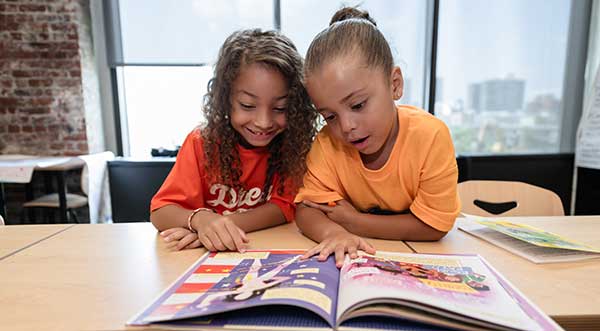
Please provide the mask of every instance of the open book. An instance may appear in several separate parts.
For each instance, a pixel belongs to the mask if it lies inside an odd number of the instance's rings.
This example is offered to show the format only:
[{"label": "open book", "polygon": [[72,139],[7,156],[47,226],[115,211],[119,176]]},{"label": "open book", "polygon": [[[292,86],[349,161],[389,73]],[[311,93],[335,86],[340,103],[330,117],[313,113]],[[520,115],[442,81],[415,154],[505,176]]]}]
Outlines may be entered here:
[{"label": "open book", "polygon": [[469,215],[466,219],[458,219],[457,224],[458,228],[464,231],[487,241],[535,263],[548,263],[578,261],[600,257],[600,250],[571,240],[549,232],[527,225],[514,223],[504,220],[494,220],[476,216]]},{"label": "open book", "polygon": [[152,303],[127,323],[131,326],[148,326],[171,329],[227,329],[332,330],[445,330],[449,328],[463,330],[561,330],[559,326],[538,309],[486,262],[478,255],[440,255],[380,252],[375,256],[363,254],[355,259],[347,258],[342,268],[338,270],[332,257],[323,263],[315,259],[299,260],[304,251],[286,250],[261,250],[242,253],[225,252],[207,253]]}]

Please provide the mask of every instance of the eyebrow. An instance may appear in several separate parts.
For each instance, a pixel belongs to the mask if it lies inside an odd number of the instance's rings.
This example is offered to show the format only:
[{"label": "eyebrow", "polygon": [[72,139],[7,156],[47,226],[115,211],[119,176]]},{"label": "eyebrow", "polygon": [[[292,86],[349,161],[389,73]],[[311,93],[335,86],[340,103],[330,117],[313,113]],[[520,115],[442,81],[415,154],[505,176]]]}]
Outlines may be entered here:
[{"label": "eyebrow", "polygon": [[[362,87],[364,88],[361,88],[352,92],[340,100],[340,103],[343,103],[350,99],[354,96],[364,91],[366,88]],[[327,108],[320,108],[316,110],[319,112],[327,111]]]},{"label": "eyebrow", "polygon": [[[245,90],[240,90],[239,92],[243,93],[250,96],[254,98],[258,98],[258,96],[251,93]],[[278,97],[273,98],[276,100],[280,100],[284,99],[288,97],[288,94],[283,95]]]}]

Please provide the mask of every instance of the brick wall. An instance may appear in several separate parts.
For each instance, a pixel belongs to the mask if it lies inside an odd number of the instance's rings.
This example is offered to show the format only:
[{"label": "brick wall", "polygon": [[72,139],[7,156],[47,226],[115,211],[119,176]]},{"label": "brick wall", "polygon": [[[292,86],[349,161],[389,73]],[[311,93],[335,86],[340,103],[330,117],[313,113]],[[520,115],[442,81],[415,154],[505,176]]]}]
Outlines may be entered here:
[{"label": "brick wall", "polygon": [[82,65],[80,43],[80,22],[85,21],[86,1],[70,0],[43,1],[7,0],[0,0],[0,154],[76,155],[88,153],[84,99],[82,88]]}]

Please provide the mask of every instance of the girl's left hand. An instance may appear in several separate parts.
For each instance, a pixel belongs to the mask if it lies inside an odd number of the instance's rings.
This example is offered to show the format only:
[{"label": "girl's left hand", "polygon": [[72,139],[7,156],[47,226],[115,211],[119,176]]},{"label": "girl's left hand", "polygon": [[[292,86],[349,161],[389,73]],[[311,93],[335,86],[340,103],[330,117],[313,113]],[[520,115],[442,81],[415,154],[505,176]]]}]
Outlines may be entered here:
[{"label": "girl's left hand", "polygon": [[355,209],[353,205],[346,200],[341,200],[328,204],[320,204],[307,200],[302,201],[306,206],[314,208],[320,210],[326,214],[331,220],[342,226],[348,230],[359,212]]}]

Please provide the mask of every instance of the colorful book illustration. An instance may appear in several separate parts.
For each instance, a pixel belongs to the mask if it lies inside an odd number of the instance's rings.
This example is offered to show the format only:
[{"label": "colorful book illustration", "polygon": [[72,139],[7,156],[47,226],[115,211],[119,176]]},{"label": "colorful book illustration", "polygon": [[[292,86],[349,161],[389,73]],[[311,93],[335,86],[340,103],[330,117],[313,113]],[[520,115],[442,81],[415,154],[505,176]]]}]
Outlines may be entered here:
[{"label": "colorful book illustration", "polygon": [[600,257],[600,249],[592,247],[528,225],[515,223],[504,220],[493,220],[482,217],[468,215],[466,219],[457,222],[459,229],[488,241],[509,251],[525,258],[535,263],[545,263],[575,261]]},{"label": "colorful book illustration", "polygon": [[478,255],[439,255],[381,252],[374,256],[363,254],[355,259],[347,258],[342,268],[338,270],[332,257],[322,263],[313,258],[305,260],[298,258],[305,252],[292,250],[258,250],[244,253],[223,252],[207,253],[145,309],[127,323],[131,326],[149,326],[153,328],[201,330],[222,329],[235,330],[246,329],[269,330],[429,330],[561,330],[559,326],[546,316]]}]

